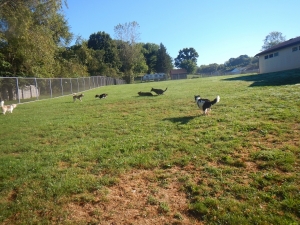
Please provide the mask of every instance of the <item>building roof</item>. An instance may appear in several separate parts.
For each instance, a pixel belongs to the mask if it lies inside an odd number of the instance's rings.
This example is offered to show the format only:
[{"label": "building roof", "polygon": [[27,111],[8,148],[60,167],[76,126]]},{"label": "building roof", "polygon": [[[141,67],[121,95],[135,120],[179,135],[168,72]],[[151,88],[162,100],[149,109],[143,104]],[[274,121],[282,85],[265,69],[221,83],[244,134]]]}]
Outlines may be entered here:
[{"label": "building roof", "polygon": [[300,43],[300,36],[298,36],[298,37],[290,39],[289,40],[278,44],[272,47],[257,54],[254,56],[259,56],[265,54],[278,50],[284,48],[295,45]]},{"label": "building roof", "polygon": [[170,75],[177,74],[175,75],[183,74],[187,74],[187,73],[186,69],[174,69],[170,71]]}]

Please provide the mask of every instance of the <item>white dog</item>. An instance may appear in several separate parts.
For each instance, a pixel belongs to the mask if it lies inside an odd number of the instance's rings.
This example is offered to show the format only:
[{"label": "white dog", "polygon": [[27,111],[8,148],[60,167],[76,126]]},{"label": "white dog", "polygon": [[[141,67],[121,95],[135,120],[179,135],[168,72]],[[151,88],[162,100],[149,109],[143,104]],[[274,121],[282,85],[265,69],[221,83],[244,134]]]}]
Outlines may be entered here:
[{"label": "white dog", "polygon": [[5,115],[6,112],[8,112],[12,113],[14,108],[18,107],[17,106],[17,104],[8,105],[4,105],[4,101],[1,101],[1,105],[3,114]]}]

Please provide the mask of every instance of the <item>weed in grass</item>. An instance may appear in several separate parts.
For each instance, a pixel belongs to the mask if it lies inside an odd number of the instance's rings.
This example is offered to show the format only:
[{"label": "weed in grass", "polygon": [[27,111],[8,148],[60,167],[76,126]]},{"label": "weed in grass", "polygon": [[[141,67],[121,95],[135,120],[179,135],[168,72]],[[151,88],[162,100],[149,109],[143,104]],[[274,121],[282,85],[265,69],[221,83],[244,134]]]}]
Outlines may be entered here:
[{"label": "weed in grass", "polygon": [[163,213],[167,213],[171,210],[170,209],[169,205],[165,202],[160,202],[159,205],[158,210],[159,212],[165,214]]},{"label": "weed in grass", "polygon": [[219,162],[224,164],[233,166],[238,167],[246,167],[245,163],[240,159],[234,159],[229,155],[225,155],[227,156],[222,156],[220,160],[219,161]]},{"label": "weed in grass", "polygon": [[204,203],[200,202],[194,202],[196,203],[191,203],[189,206],[189,210],[192,214],[193,215],[198,218],[200,219],[204,219],[202,218],[209,213],[209,209]]},{"label": "weed in grass", "polygon": [[182,167],[187,166],[190,162],[191,160],[189,156],[182,156],[181,158],[175,159],[177,160],[173,163],[176,165]]},{"label": "weed in grass", "polygon": [[152,205],[156,205],[160,202],[154,197],[155,196],[149,195],[147,200],[148,204]]},{"label": "weed in grass", "polygon": [[174,218],[178,220],[183,220],[183,217],[181,213],[178,212],[174,214]]}]

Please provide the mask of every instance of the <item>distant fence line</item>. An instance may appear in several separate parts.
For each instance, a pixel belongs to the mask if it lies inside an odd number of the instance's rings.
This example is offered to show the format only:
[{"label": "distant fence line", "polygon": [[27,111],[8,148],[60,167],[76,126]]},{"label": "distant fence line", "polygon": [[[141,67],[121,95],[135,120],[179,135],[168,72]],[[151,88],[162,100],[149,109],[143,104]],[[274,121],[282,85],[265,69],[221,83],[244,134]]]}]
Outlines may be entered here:
[{"label": "distant fence line", "polygon": [[234,72],[227,72],[219,71],[207,73],[200,73],[197,75],[201,75],[203,77],[217,76],[230,75],[248,74],[249,73],[259,73],[259,69],[255,69],[251,70],[247,70]]},{"label": "distant fence line", "polygon": [[81,92],[103,86],[113,85],[117,85],[126,84],[125,80],[102,76],[89,76],[91,77],[69,78],[34,78],[12,77],[0,77],[0,97],[2,100],[21,103],[22,102],[26,102],[50,98],[58,97],[75,93]]}]

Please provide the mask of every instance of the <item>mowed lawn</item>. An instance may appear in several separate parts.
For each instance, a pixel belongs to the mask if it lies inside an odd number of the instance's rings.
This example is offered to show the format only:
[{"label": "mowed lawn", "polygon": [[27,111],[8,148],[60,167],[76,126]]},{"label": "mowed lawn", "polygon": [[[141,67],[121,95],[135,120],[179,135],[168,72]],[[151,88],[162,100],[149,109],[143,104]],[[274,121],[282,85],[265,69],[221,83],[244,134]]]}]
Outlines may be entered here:
[{"label": "mowed lawn", "polygon": [[[172,81],[154,82],[103,87],[84,92],[83,101],[73,102],[72,96],[68,96],[18,105],[12,114],[0,115],[0,224],[296,224],[300,224],[300,172],[299,168],[300,140],[300,70],[258,75],[234,75]],[[219,94],[221,100],[212,109],[210,115],[204,117],[193,100],[196,94],[212,100]],[[139,97],[136,92],[149,91],[153,88],[168,88],[164,95],[149,97]],[[107,93],[108,97],[104,99],[95,98],[95,94]]]}]

